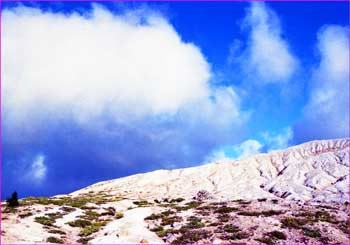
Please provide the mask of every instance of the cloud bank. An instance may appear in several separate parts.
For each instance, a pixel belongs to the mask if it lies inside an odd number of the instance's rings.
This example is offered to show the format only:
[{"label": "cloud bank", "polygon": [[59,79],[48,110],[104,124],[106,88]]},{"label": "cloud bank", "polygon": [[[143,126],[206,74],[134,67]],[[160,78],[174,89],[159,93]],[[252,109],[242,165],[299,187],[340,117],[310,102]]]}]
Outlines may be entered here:
[{"label": "cloud bank", "polygon": [[15,165],[19,172],[29,168],[21,165],[21,155],[28,154],[33,158],[40,152],[44,153],[32,163],[30,171],[38,180],[47,179],[47,187],[61,183],[72,190],[98,180],[116,177],[158,168],[186,166],[197,163],[215,146],[230,142],[238,142],[244,133],[244,124],[250,115],[241,110],[240,97],[234,89],[227,86],[214,88],[210,84],[212,73],[209,63],[199,48],[195,44],[185,42],[163,15],[141,9],[120,15],[114,14],[98,5],[94,5],[91,12],[82,14],[64,14],[25,7],[3,10],[2,60],[3,64],[3,112],[5,169]]}]

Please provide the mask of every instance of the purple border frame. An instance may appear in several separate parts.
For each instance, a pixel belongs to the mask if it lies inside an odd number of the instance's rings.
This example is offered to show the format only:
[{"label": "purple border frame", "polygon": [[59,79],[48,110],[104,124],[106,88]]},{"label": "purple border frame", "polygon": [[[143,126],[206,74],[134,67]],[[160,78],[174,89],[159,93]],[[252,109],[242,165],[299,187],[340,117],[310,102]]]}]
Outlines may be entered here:
[{"label": "purple border frame", "polygon": [[[87,0],[61,0],[58,2],[211,2],[215,3],[226,2],[348,2],[348,37],[350,37],[350,4],[350,0],[265,0],[267,1],[261,0],[93,0],[95,1]],[[32,2],[34,1],[26,0],[19,1],[15,0],[0,0],[0,159],[0,196],[0,200],[3,201],[2,188],[2,178],[3,174],[2,161],[3,160],[2,153],[2,118],[2,72],[1,51],[1,47],[2,21],[2,2]],[[6,244],[2,242],[2,205],[0,205],[0,244]],[[349,116],[348,127],[348,136],[350,139],[350,118]],[[55,2],[55,0],[40,0],[35,2]],[[348,62],[350,72],[350,48],[349,51],[348,56],[349,64]],[[350,76],[348,76],[349,87],[348,91],[350,95]],[[349,240],[349,244],[343,244],[346,245],[350,245],[350,232],[348,235]],[[76,243],[67,244],[68,245],[81,245]],[[349,114],[350,112],[350,98],[349,100]],[[250,243],[250,245],[259,244],[257,243]],[[349,163],[350,161],[350,151],[349,153]],[[133,244],[124,244],[127,245],[135,245]],[[210,245],[208,244],[199,244],[202,245]],[[349,187],[350,185],[350,177],[349,179]],[[349,47],[350,45],[350,38],[349,39]],[[110,245],[108,244],[100,244],[103,245]],[[289,244],[292,245],[298,245],[296,244]],[[350,169],[349,171],[349,177],[350,175]],[[350,192],[349,194],[349,200],[350,198]],[[16,243],[12,245],[17,245]]]}]

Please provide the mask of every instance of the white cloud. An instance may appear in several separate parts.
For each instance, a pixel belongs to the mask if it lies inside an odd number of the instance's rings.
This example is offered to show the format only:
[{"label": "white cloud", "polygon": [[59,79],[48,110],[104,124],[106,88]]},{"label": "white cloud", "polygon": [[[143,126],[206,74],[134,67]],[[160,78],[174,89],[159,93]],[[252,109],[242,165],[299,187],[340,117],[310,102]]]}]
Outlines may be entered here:
[{"label": "white cloud", "polygon": [[257,81],[263,83],[276,83],[287,82],[292,76],[296,70],[298,65],[298,61],[291,52],[287,40],[283,39],[279,20],[276,14],[263,3],[254,2],[248,10],[247,14],[243,22],[243,28],[248,29],[249,31],[249,36],[246,48],[242,51],[239,50],[243,45],[236,45],[240,42],[235,41],[233,47],[229,60],[238,62],[246,75],[253,78]]},{"label": "white cloud", "polygon": [[249,139],[240,144],[233,147],[233,151],[238,155],[238,159],[239,159],[250,156],[260,153],[263,147],[263,146],[259,141],[251,139]]},{"label": "white cloud", "polygon": [[205,158],[205,162],[214,162],[220,160],[225,160],[240,159],[254,155],[261,153],[263,146],[259,141],[253,139],[249,139],[239,144],[232,146],[228,146],[214,150]]},{"label": "white cloud", "polygon": [[268,152],[274,150],[284,149],[288,147],[294,135],[293,130],[289,127],[285,128],[284,128],[281,133],[277,134],[272,134],[268,132],[264,132],[262,135],[263,138],[265,142],[266,147]]},{"label": "white cloud", "polygon": [[304,109],[303,114],[304,118],[296,125],[295,129],[298,139],[302,141],[313,139],[322,139],[331,138],[348,137],[349,132],[349,46],[348,27],[331,25],[322,27],[318,33],[318,42],[317,47],[320,54],[320,61],[313,71],[311,82],[311,90],[309,100]]},{"label": "white cloud", "polygon": [[[50,153],[43,149],[47,146],[57,147],[54,140],[59,138],[62,145],[74,153],[83,155],[82,151],[77,149],[81,144],[104,162],[115,164],[138,164],[141,160],[155,163],[174,161],[174,164],[188,162],[188,159],[197,159],[217,145],[240,140],[245,122],[250,114],[241,111],[240,98],[235,89],[230,87],[210,87],[210,80],[212,76],[210,66],[198,47],[191,43],[185,43],[167,20],[158,14],[141,10],[134,12],[126,11],[125,15],[116,15],[95,5],[91,13],[65,15],[28,8],[5,9],[2,14],[2,49],[4,137],[8,145],[19,144],[26,149],[35,148],[35,151],[45,151],[48,157]],[[235,135],[237,139],[232,139],[229,135]]]},{"label": "white cloud", "polygon": [[2,52],[4,109],[17,119],[30,116],[32,109],[40,110],[44,109],[49,113],[65,112],[72,115],[79,121],[86,121],[107,112],[115,115],[115,120],[122,120],[126,118],[165,113],[176,113],[178,109],[187,104],[210,96],[208,81],[211,75],[210,66],[197,46],[182,41],[180,36],[164,18],[153,13],[139,11],[117,16],[99,6],[95,6],[89,18],[78,14],[65,15],[57,13],[52,13],[24,7],[10,10],[4,10],[2,14]]},{"label": "white cloud", "polygon": [[45,156],[41,154],[38,154],[32,163],[30,167],[30,169],[27,176],[27,179],[32,180],[33,180],[40,183],[46,176],[47,168],[45,164]]}]

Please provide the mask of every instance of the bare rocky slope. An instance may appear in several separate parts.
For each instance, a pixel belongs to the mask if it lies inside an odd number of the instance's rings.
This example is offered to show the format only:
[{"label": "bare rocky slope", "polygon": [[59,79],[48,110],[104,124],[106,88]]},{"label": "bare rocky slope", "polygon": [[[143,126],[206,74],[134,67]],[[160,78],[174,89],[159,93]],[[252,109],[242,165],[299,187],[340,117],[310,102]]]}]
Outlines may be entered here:
[{"label": "bare rocky slope", "polygon": [[4,201],[1,205],[1,244],[65,243],[74,244],[111,244],[162,243],[185,244],[193,243],[206,244],[210,243],[219,244],[245,243],[250,244],[262,243],[269,244],[350,244],[349,195],[349,139],[339,139],[310,142],[284,150],[250,157],[241,160],[221,161],[197,167],[173,170],[161,170],[98,183],[70,194],[51,197],[30,197],[21,199],[19,207],[8,207]]},{"label": "bare rocky slope", "polygon": [[349,139],[338,139],[336,140],[324,140],[310,142],[283,150],[265,154],[261,154],[240,160],[225,161],[212,163],[196,167],[172,170],[161,170],[98,183],[73,193],[74,196],[92,191],[107,191],[111,194],[126,196],[130,198],[151,199],[166,197],[172,198],[180,196],[186,198],[193,197],[199,190],[206,190],[217,200],[269,198],[282,198],[288,200],[320,201],[329,202],[342,202],[349,201]]}]

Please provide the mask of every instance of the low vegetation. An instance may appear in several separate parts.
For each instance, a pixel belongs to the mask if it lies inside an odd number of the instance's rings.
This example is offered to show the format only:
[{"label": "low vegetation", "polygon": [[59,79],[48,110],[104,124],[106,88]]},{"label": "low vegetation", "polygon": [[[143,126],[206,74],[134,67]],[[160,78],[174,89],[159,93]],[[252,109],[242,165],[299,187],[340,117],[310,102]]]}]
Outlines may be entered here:
[{"label": "low vegetation", "polygon": [[63,244],[66,243],[62,240],[58,238],[51,236],[47,238],[46,242],[51,243],[59,244]]}]

